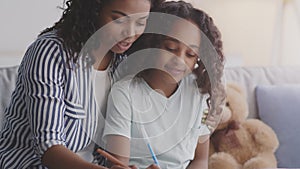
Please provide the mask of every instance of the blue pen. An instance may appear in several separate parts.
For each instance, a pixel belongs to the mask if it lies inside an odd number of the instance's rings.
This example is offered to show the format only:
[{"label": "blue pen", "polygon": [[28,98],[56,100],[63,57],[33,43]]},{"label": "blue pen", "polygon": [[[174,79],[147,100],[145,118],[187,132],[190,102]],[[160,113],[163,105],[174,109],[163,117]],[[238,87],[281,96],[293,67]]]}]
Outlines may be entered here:
[{"label": "blue pen", "polygon": [[151,143],[147,143],[147,145],[151,154],[152,158],[153,159],[155,164],[158,166],[159,166],[159,163],[157,158],[150,144]]},{"label": "blue pen", "polygon": [[160,168],[158,160],[150,144],[150,141],[146,131],[144,127],[144,126],[141,125],[140,129],[143,136],[146,141],[147,146],[151,154],[152,158],[153,159],[155,164]]}]

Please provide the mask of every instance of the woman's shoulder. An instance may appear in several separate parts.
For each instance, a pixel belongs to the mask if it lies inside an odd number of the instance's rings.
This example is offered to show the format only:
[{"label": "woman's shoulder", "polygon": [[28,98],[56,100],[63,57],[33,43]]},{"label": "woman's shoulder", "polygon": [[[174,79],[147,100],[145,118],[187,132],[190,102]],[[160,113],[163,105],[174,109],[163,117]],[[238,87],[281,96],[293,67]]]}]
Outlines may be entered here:
[{"label": "woman's shoulder", "polygon": [[[28,51],[32,51],[32,50],[37,52],[38,51],[42,51],[40,50],[46,51],[50,48],[55,48],[56,50],[60,50],[61,53],[64,49],[63,40],[59,37],[55,31],[49,31],[51,32],[47,32],[40,35],[30,44],[27,50]],[[51,51],[56,52],[52,50],[51,50]]]},{"label": "woman's shoulder", "polygon": [[51,41],[55,43],[60,46],[63,46],[63,42],[62,38],[61,38],[57,35],[57,31],[53,30],[54,31],[50,31],[42,34],[38,36],[35,42],[39,42],[42,41],[47,42]]},{"label": "woman's shoulder", "polygon": [[55,31],[51,31],[51,32],[44,33],[38,36],[36,40],[28,47],[24,57],[23,61],[24,59],[28,61],[35,62],[41,61],[46,58],[51,59],[49,60],[57,59],[64,62],[67,60],[67,55],[68,53],[63,44],[63,42],[61,38],[57,35]]}]

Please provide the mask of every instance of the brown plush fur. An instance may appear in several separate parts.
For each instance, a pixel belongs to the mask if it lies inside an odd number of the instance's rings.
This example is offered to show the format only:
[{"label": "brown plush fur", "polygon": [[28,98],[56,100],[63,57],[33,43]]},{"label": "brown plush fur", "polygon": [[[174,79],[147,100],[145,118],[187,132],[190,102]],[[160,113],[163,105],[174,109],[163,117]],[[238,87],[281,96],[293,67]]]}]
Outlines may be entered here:
[{"label": "brown plush fur", "polygon": [[276,134],[271,128],[261,121],[257,119],[246,119],[248,115],[248,110],[246,98],[242,89],[237,84],[228,84],[226,92],[227,96],[226,99],[227,103],[224,112],[224,118],[222,119],[220,124],[211,137],[209,165],[209,169],[246,169],[269,168],[273,168],[277,167],[277,162],[274,153],[278,147],[279,143]]}]

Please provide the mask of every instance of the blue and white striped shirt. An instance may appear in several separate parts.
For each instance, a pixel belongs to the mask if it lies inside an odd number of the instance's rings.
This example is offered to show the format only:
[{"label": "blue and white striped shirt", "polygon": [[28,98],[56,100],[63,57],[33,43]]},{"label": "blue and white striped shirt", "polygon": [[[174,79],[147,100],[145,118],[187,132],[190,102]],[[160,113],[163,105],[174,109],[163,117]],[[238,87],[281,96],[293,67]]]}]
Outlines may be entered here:
[{"label": "blue and white striped shirt", "polygon": [[97,108],[95,100],[91,72],[92,67],[87,65],[83,59],[79,58],[78,65],[73,64],[68,65],[67,54],[63,47],[61,40],[52,32],[41,36],[29,47],[23,59],[18,71],[18,77],[15,91],[13,92],[10,104],[5,113],[6,121],[4,125],[4,129],[0,132],[0,169],[47,168],[42,166],[41,158],[47,149],[54,145],[63,145],[72,151],[76,152],[86,147],[91,141],[94,136],[97,125]]}]

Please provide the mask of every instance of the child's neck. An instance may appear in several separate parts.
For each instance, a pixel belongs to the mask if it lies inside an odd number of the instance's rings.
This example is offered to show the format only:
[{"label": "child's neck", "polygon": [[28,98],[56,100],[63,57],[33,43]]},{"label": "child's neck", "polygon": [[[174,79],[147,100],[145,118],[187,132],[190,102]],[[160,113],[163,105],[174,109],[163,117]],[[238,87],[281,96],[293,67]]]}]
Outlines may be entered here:
[{"label": "child's neck", "polygon": [[154,70],[152,70],[148,72],[143,74],[142,76],[143,78],[152,89],[157,91],[161,94],[168,98],[176,91],[178,87],[178,83],[168,75],[165,73],[160,71]]}]

